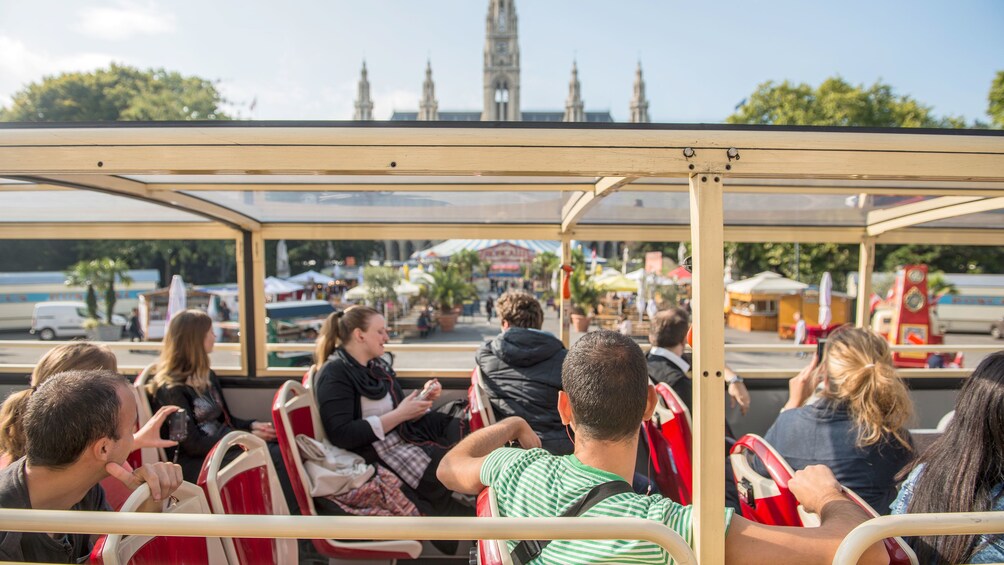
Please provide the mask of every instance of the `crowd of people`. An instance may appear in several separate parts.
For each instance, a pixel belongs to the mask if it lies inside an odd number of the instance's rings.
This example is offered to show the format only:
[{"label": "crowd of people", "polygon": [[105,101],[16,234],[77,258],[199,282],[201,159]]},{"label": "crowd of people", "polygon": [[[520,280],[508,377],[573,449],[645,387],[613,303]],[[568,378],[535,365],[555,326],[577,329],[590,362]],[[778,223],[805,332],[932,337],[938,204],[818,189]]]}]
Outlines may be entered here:
[{"label": "crowd of people", "polygon": [[[595,491],[604,491],[584,515],[637,517],[662,522],[689,541],[693,539],[692,509],[657,494],[639,431],[660,402],[654,384],[665,383],[692,410],[691,358],[683,347],[690,322],[688,311],[676,307],[653,315],[647,355],[627,334],[602,330],[586,334],[568,350],[554,335],[541,330],[544,314],[538,299],[518,289],[501,294],[492,306],[502,331],[479,348],[474,359],[498,423],[470,433],[463,401],[445,402],[437,380],[407,394],[383,349],[388,340],[386,321],[377,310],[357,305],[328,316],[316,341],[314,394],[325,434],[333,446],[380,470],[372,478],[407,498],[388,512],[409,515],[474,516],[472,497],[488,486],[495,490],[500,515],[514,517],[560,516]],[[820,515],[820,527],[797,529],[761,525],[738,516],[733,480],[727,480],[726,562],[828,562],[843,537],[869,516],[843,494],[846,486],[881,513],[947,512],[1004,510],[1004,351],[987,356],[959,391],[954,417],[941,437],[919,454],[907,429],[913,410],[907,387],[895,369],[887,342],[867,329],[852,328],[832,333],[821,360],[815,357],[789,384],[789,399],[765,437],[796,471],[788,486],[806,510]],[[128,380],[118,374],[114,353],[100,344],[76,342],[52,348],[37,364],[28,389],[9,396],[0,412],[0,508],[108,510],[100,481],[113,477],[132,489],[148,483],[153,498],[144,510],[153,510],[185,480],[195,482],[207,454],[222,437],[234,430],[244,430],[267,441],[291,514],[299,512],[271,422],[242,419],[231,413],[209,359],[215,342],[211,318],[199,310],[187,310],[170,319],[161,355],[144,390],[157,413],[137,430],[137,404]],[[520,563],[666,563],[666,552],[650,542],[627,540],[557,540],[535,553],[517,540],[507,546]],[[908,540],[922,563],[982,563],[1004,560],[1003,536],[924,536]],[[91,544],[87,536],[0,532],[0,559],[74,562],[86,556]],[[725,373],[728,401],[746,414],[751,400],[742,378],[729,368]],[[165,448],[169,460],[131,469],[125,459],[140,447]],[[316,504],[320,514],[367,514],[342,504]],[[183,415],[186,432],[170,440],[165,422]],[[885,563],[887,555],[879,543],[866,553],[866,562]]]}]

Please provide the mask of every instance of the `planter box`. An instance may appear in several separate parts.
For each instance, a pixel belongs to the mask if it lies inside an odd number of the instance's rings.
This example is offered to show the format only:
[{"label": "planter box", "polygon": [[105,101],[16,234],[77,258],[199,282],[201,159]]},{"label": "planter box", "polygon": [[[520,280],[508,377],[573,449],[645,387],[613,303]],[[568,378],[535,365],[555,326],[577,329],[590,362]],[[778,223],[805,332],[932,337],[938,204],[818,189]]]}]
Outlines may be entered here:
[{"label": "planter box", "polygon": [[443,332],[450,332],[454,331],[458,316],[456,313],[443,313],[441,312],[438,317],[440,328]]},{"label": "planter box", "polygon": [[571,314],[571,322],[576,331],[581,332],[588,332],[592,319],[587,316],[576,314]]}]

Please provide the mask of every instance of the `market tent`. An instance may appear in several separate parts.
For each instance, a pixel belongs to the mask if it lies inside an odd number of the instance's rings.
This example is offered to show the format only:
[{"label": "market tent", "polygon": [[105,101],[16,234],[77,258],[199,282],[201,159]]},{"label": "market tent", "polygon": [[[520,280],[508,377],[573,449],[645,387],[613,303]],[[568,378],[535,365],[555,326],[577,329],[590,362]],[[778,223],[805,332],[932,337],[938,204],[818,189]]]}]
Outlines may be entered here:
[{"label": "market tent", "polygon": [[692,279],[692,273],[682,266],[678,266],[667,274],[666,277],[678,283],[689,284]]},{"label": "market tent", "polygon": [[369,290],[367,286],[363,285],[358,285],[348,290],[344,295],[345,300],[366,300]]},{"label": "market tent", "polygon": [[329,276],[313,270],[309,270],[286,279],[286,282],[293,283],[301,285],[308,284],[312,282],[316,284],[323,284],[325,285],[334,282],[335,279]]},{"label": "market tent", "polygon": [[612,271],[605,271],[604,275],[608,272],[613,274],[609,276],[601,276],[595,279],[595,285],[600,291],[617,292],[637,292],[639,289],[639,282],[628,278],[623,274],[616,270]]},{"label": "market tent", "polygon": [[730,293],[743,294],[773,294],[796,293],[808,287],[807,284],[785,278],[779,274],[772,272],[766,271],[758,274],[753,277],[728,284],[726,288]]},{"label": "market tent", "polygon": [[264,285],[264,293],[271,295],[283,295],[301,291],[303,288],[301,284],[296,284],[282,280],[276,277],[266,277]]},{"label": "market tent", "polygon": [[420,290],[419,286],[408,281],[403,280],[393,287],[395,292],[398,296],[413,296],[419,294]]}]

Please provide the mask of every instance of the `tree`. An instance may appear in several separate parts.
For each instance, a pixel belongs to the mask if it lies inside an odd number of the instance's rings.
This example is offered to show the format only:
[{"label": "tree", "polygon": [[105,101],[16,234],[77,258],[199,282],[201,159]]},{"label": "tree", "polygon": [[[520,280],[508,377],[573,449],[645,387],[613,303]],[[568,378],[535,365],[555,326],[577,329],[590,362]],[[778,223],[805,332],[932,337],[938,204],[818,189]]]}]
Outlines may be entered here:
[{"label": "tree", "polygon": [[230,118],[220,107],[226,102],[213,82],[194,76],[184,76],[179,73],[162,69],[141,70],[133,67],[113,63],[109,68],[88,72],[75,72],[46,77],[41,82],[29,84],[15,94],[11,106],[0,111],[0,121],[39,122],[110,121],[218,120]]},{"label": "tree", "polygon": [[1004,128],[1004,70],[998,71],[992,83],[988,96],[988,108],[987,112],[990,116],[993,124],[998,128]]},{"label": "tree", "polygon": [[896,94],[891,86],[878,82],[867,88],[863,85],[853,86],[840,77],[826,79],[817,89],[805,83],[795,84],[785,81],[779,84],[769,81],[758,86],[757,90],[741,105],[738,111],[727,118],[727,123],[742,124],[883,127],[965,127],[964,119],[953,117],[938,118],[934,116],[932,108],[922,104],[908,96]]},{"label": "tree", "polygon": [[455,264],[450,264],[432,271],[433,281],[429,291],[430,299],[439,305],[441,312],[448,313],[465,300],[473,296],[474,288],[466,279],[464,275]]},{"label": "tree", "polygon": [[533,260],[530,267],[531,276],[540,281],[546,283],[550,281],[552,276],[560,266],[560,258],[554,253],[546,251],[536,255]]},{"label": "tree", "polygon": [[97,319],[98,315],[97,310],[98,310],[97,297],[94,286],[96,277],[96,265],[94,261],[80,261],[71,266],[66,273],[67,279],[64,283],[68,286],[86,286],[86,306],[89,319]]},{"label": "tree", "polygon": [[470,281],[473,280],[473,276],[476,271],[488,269],[488,263],[482,261],[479,254],[475,251],[471,249],[463,249],[452,255],[449,260],[449,264],[457,267],[459,272]]},{"label": "tree", "polygon": [[401,276],[398,270],[388,267],[374,267],[365,267],[363,271],[364,282],[368,288],[367,299],[372,301],[382,306],[386,302],[395,300],[398,297],[394,288],[401,280]]},{"label": "tree", "polygon": [[112,325],[113,309],[117,299],[115,295],[115,286],[116,279],[126,285],[132,284],[132,278],[128,275],[129,267],[122,259],[112,259],[108,257],[86,261],[81,261],[72,266],[68,272],[66,284],[72,286],[87,286],[86,302],[89,318],[96,319],[98,315],[97,310],[97,292],[103,292],[105,305],[105,321],[108,325]]}]

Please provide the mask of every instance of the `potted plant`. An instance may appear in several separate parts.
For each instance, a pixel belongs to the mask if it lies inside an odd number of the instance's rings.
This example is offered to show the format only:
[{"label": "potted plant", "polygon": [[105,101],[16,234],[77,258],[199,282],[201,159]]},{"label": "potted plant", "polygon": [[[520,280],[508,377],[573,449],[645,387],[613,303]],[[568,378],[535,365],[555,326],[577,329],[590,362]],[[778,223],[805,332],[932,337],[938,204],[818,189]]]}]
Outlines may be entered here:
[{"label": "potted plant", "polygon": [[570,284],[569,289],[573,306],[571,316],[571,320],[577,332],[587,332],[591,322],[591,314],[599,299],[599,291],[589,278],[584,263],[576,264],[570,274]]},{"label": "potted plant", "polygon": [[473,295],[473,287],[455,265],[449,265],[438,269],[432,273],[433,281],[429,291],[431,300],[438,305],[440,312],[438,320],[441,328],[444,332],[453,331],[458,315],[456,308],[467,298]]},{"label": "potted plant", "polygon": [[[128,275],[129,267],[122,259],[102,258],[88,261],[81,261],[73,265],[67,273],[66,284],[70,286],[86,286],[86,305],[89,318],[82,324],[90,339],[102,341],[116,341],[121,339],[123,326],[114,324],[114,306],[117,300],[115,285],[116,280],[126,285],[132,284],[132,278]],[[97,291],[103,292],[105,305],[104,320],[101,320],[97,307]]]},{"label": "potted plant", "polygon": [[401,276],[398,270],[388,267],[374,267],[365,267],[363,273],[364,281],[367,288],[367,299],[372,302],[378,305],[378,310],[384,311],[388,302],[393,302],[398,298],[394,287],[401,281]]}]

